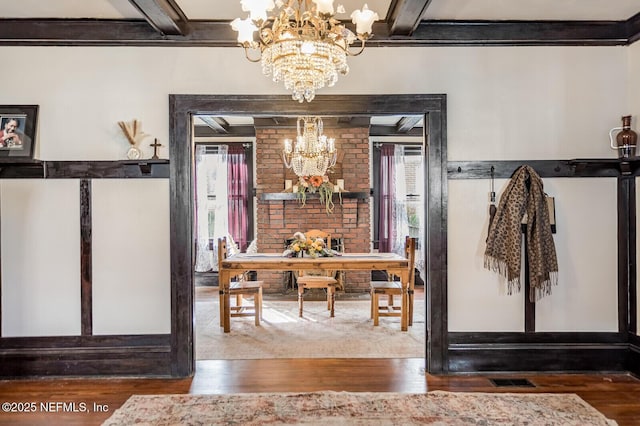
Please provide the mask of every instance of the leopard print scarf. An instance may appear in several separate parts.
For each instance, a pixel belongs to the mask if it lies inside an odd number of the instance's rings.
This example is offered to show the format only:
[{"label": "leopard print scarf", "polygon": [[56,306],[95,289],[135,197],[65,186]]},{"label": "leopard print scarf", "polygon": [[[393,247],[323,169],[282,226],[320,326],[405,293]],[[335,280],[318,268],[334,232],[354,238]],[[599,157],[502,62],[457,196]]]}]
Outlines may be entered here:
[{"label": "leopard print scarf", "polygon": [[508,294],[512,294],[514,290],[520,291],[522,230],[521,225],[525,212],[527,217],[526,238],[529,264],[530,288],[529,300],[535,301],[551,293],[552,286],[557,284],[558,267],[555,248],[549,218],[548,207],[543,189],[543,182],[533,168],[525,165],[515,171],[507,187],[501,197],[496,214],[489,228],[484,261],[484,267],[506,277],[508,281]]}]

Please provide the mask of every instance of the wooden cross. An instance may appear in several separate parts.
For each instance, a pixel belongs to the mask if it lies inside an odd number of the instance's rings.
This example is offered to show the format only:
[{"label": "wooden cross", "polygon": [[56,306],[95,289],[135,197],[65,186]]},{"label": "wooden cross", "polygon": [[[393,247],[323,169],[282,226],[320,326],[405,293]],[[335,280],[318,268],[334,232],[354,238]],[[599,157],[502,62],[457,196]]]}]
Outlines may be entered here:
[{"label": "wooden cross", "polygon": [[152,146],[154,148],[154,152],[152,158],[153,159],[159,159],[158,155],[158,151],[157,153],[159,147],[164,146],[157,142],[157,137],[155,140],[154,138],[154,143],[149,145]]}]

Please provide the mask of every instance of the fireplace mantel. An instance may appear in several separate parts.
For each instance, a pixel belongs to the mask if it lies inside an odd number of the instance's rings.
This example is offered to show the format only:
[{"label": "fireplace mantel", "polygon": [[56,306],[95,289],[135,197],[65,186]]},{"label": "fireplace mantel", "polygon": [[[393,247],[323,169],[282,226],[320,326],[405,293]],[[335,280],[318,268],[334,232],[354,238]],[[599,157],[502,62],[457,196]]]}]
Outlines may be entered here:
[{"label": "fireplace mantel", "polygon": [[[259,199],[263,201],[275,201],[298,200],[298,195],[294,193],[287,193],[282,192],[278,193],[263,193],[259,194]],[[343,199],[362,199],[364,200],[369,198],[371,194],[364,192],[342,192],[340,193],[334,193],[333,195],[334,199],[340,197]],[[306,200],[315,199],[319,199],[319,194],[315,193],[306,193]]]}]

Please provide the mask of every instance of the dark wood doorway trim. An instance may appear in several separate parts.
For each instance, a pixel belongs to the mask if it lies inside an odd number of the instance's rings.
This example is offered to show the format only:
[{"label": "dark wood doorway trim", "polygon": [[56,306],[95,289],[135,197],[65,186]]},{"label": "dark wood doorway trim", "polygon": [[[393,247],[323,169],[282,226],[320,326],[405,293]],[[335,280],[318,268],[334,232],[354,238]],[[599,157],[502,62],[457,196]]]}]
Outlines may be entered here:
[{"label": "dark wood doorway trim", "polygon": [[192,375],[195,371],[193,315],[194,298],[193,271],[193,171],[192,116],[196,114],[249,115],[256,117],[310,114],[334,116],[409,115],[424,114],[425,128],[429,130],[426,153],[428,168],[425,185],[427,192],[425,209],[428,213],[426,262],[427,268],[427,322],[426,362],[429,373],[439,374],[447,372],[447,189],[446,95],[436,94],[402,95],[368,95],[318,96],[310,103],[298,104],[288,96],[220,95],[169,95],[170,143],[170,224],[172,323],[171,343],[172,375],[182,377]]}]

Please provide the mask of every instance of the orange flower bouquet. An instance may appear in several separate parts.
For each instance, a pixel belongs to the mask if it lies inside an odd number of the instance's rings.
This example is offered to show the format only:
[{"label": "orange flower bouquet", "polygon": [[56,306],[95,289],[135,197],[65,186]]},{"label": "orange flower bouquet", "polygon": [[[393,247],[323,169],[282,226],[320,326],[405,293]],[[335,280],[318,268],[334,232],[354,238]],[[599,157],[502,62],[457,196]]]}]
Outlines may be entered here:
[{"label": "orange flower bouquet", "polygon": [[327,175],[323,176],[308,176],[300,177],[297,194],[298,199],[304,207],[306,200],[306,193],[319,193],[320,203],[324,205],[326,210],[327,214],[333,213],[334,206],[333,199],[334,188]]}]

